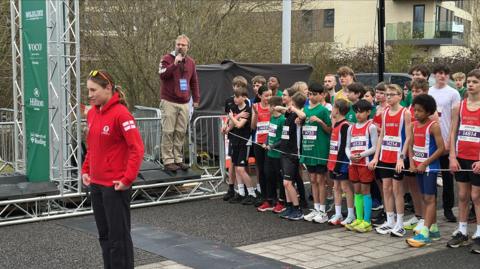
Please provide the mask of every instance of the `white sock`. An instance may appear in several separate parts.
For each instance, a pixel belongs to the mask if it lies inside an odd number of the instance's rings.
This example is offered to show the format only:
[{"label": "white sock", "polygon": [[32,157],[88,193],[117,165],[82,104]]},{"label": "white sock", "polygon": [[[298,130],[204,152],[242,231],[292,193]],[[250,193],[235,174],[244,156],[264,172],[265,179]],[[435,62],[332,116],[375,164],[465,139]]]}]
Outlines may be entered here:
[{"label": "white sock", "polygon": [[393,226],[394,222],[394,218],[395,216],[394,212],[387,212],[387,223],[389,226]]},{"label": "white sock", "polygon": [[260,184],[257,184],[256,189],[257,191],[261,193],[262,192]]},{"label": "white sock", "polygon": [[480,237],[480,225],[477,225],[476,231],[474,235],[472,236],[475,238]]},{"label": "white sock", "polygon": [[243,184],[239,184],[238,187],[238,191],[239,195],[244,196],[245,196],[245,186]]},{"label": "white sock", "polygon": [[341,205],[339,206],[335,206],[335,215],[339,217],[343,217],[342,214],[341,209]]},{"label": "white sock", "polygon": [[254,196],[252,197],[256,197],[255,190],[255,188],[253,187],[248,187],[247,190],[249,195]]},{"label": "white sock", "polygon": [[314,203],[314,208],[316,211],[320,211],[320,203]]},{"label": "white sock", "polygon": [[320,211],[324,212],[325,214],[326,210],[326,205],[324,204],[322,205],[321,203],[320,207]]},{"label": "white sock", "polygon": [[459,222],[458,230],[464,235],[467,235],[467,230],[468,226],[467,222]]},{"label": "white sock", "polygon": [[396,227],[400,228],[403,227],[403,218],[404,214],[397,214],[397,220]]},{"label": "white sock", "polygon": [[354,219],[355,217],[354,208],[347,208],[348,212],[347,218],[349,218]]}]

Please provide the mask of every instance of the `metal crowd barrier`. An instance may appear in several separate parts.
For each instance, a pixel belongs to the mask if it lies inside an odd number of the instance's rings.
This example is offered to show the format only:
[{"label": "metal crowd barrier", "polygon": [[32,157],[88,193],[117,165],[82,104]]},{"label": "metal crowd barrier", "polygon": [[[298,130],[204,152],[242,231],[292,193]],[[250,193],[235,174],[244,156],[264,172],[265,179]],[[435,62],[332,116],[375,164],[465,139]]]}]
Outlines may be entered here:
[{"label": "metal crowd barrier", "polygon": [[15,159],[14,152],[15,148],[14,129],[14,122],[6,122],[0,121],[0,174],[9,173],[13,173],[13,164]]},{"label": "metal crowd barrier", "polygon": [[221,132],[222,125],[225,119],[225,115],[215,115],[213,116],[200,116],[195,118],[191,127],[192,143],[190,151],[191,151],[190,156],[192,164],[202,170],[207,174],[214,175],[222,175],[225,179],[225,158],[226,160],[224,136]]}]

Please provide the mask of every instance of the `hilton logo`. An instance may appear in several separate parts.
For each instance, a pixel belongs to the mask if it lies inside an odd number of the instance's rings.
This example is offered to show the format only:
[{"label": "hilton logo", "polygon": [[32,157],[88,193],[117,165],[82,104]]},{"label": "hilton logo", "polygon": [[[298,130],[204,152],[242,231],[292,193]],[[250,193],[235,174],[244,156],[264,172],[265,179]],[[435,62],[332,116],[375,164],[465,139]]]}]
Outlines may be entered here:
[{"label": "hilton logo", "polygon": [[34,96],[38,98],[40,95],[40,90],[39,92],[38,88],[35,88],[33,91]]}]

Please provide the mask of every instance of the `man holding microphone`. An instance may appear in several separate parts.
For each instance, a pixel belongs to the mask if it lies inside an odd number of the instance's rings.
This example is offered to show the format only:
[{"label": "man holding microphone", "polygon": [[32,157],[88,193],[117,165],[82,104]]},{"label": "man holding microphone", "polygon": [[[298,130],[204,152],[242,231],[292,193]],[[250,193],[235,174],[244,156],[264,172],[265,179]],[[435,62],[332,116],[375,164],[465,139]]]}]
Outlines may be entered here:
[{"label": "man holding microphone", "polygon": [[164,167],[166,171],[174,172],[180,169],[186,170],[190,167],[184,163],[183,156],[183,146],[189,120],[189,103],[192,98],[193,102],[193,107],[197,108],[199,104],[199,88],[195,62],[187,53],[190,43],[188,36],[182,34],[178,36],[175,42],[175,50],[170,53],[163,56],[159,68],[159,72],[161,83],[161,99],[160,104],[162,131],[161,154]]}]

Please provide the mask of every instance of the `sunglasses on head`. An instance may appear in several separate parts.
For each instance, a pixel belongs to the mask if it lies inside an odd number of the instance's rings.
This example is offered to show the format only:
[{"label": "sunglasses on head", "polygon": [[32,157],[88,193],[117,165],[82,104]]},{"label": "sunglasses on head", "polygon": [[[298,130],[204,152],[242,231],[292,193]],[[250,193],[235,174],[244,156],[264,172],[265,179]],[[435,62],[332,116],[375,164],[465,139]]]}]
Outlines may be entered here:
[{"label": "sunglasses on head", "polygon": [[98,76],[96,75],[100,75],[101,77],[109,82],[109,84],[114,84],[109,80],[111,79],[108,79],[106,75],[104,75],[101,71],[97,70],[93,70],[89,73],[89,77],[93,77],[91,78]]}]

